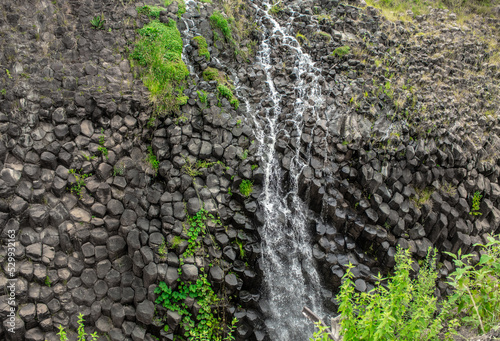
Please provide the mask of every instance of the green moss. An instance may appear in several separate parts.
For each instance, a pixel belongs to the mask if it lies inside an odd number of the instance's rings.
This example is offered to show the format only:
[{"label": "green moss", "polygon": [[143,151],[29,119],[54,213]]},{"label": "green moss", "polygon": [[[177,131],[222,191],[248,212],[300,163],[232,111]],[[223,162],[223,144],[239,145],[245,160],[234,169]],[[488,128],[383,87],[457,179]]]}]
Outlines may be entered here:
[{"label": "green moss", "polygon": [[187,67],[181,58],[183,46],[182,39],[174,21],[171,19],[167,25],[155,20],[148,24],[138,31],[140,37],[136,44],[135,48],[131,55],[132,59],[137,61],[142,68],[141,75],[144,83],[151,93],[151,100],[155,104],[157,112],[163,113],[171,111],[176,111],[178,108],[176,97],[173,92],[179,85],[189,74]]},{"label": "green moss", "polygon": [[198,44],[199,57],[200,56],[205,56],[207,60],[210,60],[210,53],[208,50],[208,45],[205,38],[202,36],[197,36],[193,38]]},{"label": "green moss", "polygon": [[202,75],[204,80],[208,82],[209,81],[217,80],[220,83],[226,83],[225,77],[224,76],[222,72],[216,69],[211,67],[207,67],[203,72]]},{"label": "green moss", "polygon": [[346,45],[335,49],[332,53],[333,56],[337,56],[340,58],[341,58],[346,55],[350,53],[350,47]]},{"label": "green moss", "polygon": [[220,29],[220,30],[224,36],[227,42],[231,42],[233,41],[231,28],[230,28],[228,20],[219,12],[215,11],[210,18],[210,21],[213,27],[216,28]]},{"label": "green moss", "polygon": [[161,11],[166,11],[166,8],[157,6],[153,6],[145,5],[146,6],[139,7],[137,8],[137,12],[140,14],[144,14],[153,18],[158,19]]}]

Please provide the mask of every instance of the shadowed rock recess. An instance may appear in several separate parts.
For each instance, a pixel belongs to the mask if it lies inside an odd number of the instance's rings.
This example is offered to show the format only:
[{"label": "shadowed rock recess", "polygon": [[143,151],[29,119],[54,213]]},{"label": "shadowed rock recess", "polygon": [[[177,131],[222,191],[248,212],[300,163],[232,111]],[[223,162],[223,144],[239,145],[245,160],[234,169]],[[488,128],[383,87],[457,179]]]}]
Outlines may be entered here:
[{"label": "shadowed rock recess", "polygon": [[[455,14],[438,8],[425,15],[406,14],[401,21],[387,21],[377,9],[332,0],[286,1],[276,6],[263,0],[189,1],[78,0],[0,0],[0,200],[1,256],[0,340],[56,341],[60,324],[71,334],[78,328],[78,314],[83,314],[88,333],[97,331],[102,341],[181,340],[186,330],[181,314],[156,304],[158,284],[164,281],[171,290],[205,277],[221,301],[211,309],[227,326],[237,317],[233,335],[236,340],[303,341],[310,335],[309,323],[299,312],[304,304],[326,317],[336,312],[335,296],[348,264],[352,263],[357,291],[370,291],[379,272],[386,274],[393,266],[397,245],[410,249],[416,261],[423,258],[432,245],[443,251],[468,253],[490,233],[500,233],[499,43],[500,19],[478,17],[459,23]],[[183,40],[182,59],[190,74],[172,93],[178,103],[164,113],[144,84],[149,84],[139,63],[131,55],[140,36],[138,30],[154,20],[177,27]],[[439,296],[449,293],[443,280],[454,267],[447,256],[439,255]],[[195,317],[202,308],[192,297],[184,299],[185,309]],[[190,225],[195,216],[204,221],[193,241]],[[212,17],[214,13],[228,18],[229,32]],[[482,194],[479,207],[473,207],[473,195]]]}]

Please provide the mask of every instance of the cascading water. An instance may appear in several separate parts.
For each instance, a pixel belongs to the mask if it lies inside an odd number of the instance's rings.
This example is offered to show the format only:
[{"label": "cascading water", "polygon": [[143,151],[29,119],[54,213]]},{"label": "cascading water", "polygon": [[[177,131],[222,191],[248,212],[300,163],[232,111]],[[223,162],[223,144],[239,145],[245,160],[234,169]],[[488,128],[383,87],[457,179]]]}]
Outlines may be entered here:
[{"label": "cascading water", "polygon": [[[272,5],[264,1],[261,7],[254,5],[260,25],[263,31],[263,37],[257,57],[265,73],[268,89],[268,97],[264,99],[267,103],[260,103],[251,108],[254,112],[260,110],[259,115],[253,115],[256,139],[259,143],[258,155],[263,160],[265,178],[262,196],[259,201],[264,211],[265,222],[259,231],[262,241],[262,268],[264,275],[265,297],[270,305],[266,323],[272,341],[306,341],[311,335],[310,323],[302,315],[301,310],[305,305],[322,316],[321,285],[319,275],[315,269],[310,240],[309,224],[310,220],[307,205],[299,197],[298,179],[303,169],[309,164],[310,152],[310,144],[301,147],[301,137],[304,126],[304,118],[305,114],[319,121],[319,109],[324,103],[321,95],[320,70],[315,67],[310,56],[303,52],[296,38],[288,34],[288,28],[280,25],[268,12]],[[293,67],[296,78],[293,88],[295,93],[293,109],[284,111],[281,109],[290,104],[284,90],[276,87],[274,82],[272,52],[285,48],[288,55],[294,63]],[[287,175],[280,163],[279,156],[276,152],[276,145],[279,139],[288,141],[288,148],[292,151]],[[251,104],[244,100],[248,111]]]}]

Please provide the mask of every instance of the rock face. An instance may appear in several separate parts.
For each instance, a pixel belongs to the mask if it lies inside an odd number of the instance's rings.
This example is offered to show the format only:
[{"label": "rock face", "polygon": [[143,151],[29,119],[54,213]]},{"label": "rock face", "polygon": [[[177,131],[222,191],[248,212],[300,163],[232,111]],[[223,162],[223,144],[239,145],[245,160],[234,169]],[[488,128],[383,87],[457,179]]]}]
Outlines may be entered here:
[{"label": "rock face", "polygon": [[[90,330],[108,334],[112,340],[151,340],[152,335],[170,341],[173,333],[183,334],[180,317],[156,304],[155,287],[163,280],[174,290],[181,279],[194,282],[204,274],[214,274],[214,289],[221,292],[235,261],[245,270],[252,271],[257,257],[248,250],[245,261],[241,258],[236,239],[250,245],[258,241],[252,222],[233,227],[233,215],[253,216],[258,206],[253,197],[238,201],[229,193],[242,162],[238,156],[250,148],[253,131],[225,98],[217,107],[217,82],[203,81],[201,74],[208,66],[221,68],[220,62],[201,60],[189,42],[207,24],[214,9],[213,5],[201,4],[200,13],[194,8],[179,19],[177,3],[161,13],[160,21],[167,22],[172,18],[183,33],[186,59],[192,64],[192,76],[183,93],[189,99],[180,109],[186,119],[178,119],[174,116],[159,116],[153,126],[147,124],[154,111],[147,90],[132,71],[127,44],[135,41],[137,28],[142,27],[152,19],[136,10],[146,4],[132,3],[123,4],[112,0],[79,2],[63,0],[56,2],[37,2],[23,1],[1,7],[6,15],[0,22],[1,30],[9,33],[1,36],[0,117],[0,223],[5,243],[12,230],[16,235],[16,297],[17,301],[16,334],[8,332],[8,324],[0,328],[0,338],[8,340],[55,340],[58,325],[75,331],[78,314],[82,313]],[[202,209],[215,218],[207,224],[206,238],[197,240],[205,251],[185,260],[181,258],[188,245],[187,220]],[[99,13],[105,18],[104,29],[95,29],[90,22]],[[6,296],[2,296],[1,318],[6,322],[9,311]],[[236,298],[243,285],[230,279],[230,292]],[[148,146],[159,162],[156,170],[147,160]],[[236,299],[227,302],[228,314],[236,312]],[[209,93],[207,103],[201,103],[197,90]],[[172,327],[166,334],[160,321],[163,316]],[[195,15],[196,25],[187,30],[184,23]],[[226,59],[216,48],[211,46],[211,56]],[[213,38],[210,26],[204,33],[212,46]],[[0,283],[5,287],[10,276],[1,274]],[[259,162],[247,154],[246,164]],[[146,5],[161,5],[152,0]],[[223,232],[226,238],[214,238]],[[251,178],[252,170],[244,174]],[[253,209],[246,211],[244,203]]]},{"label": "rock face", "polygon": [[[372,6],[362,9],[330,0],[289,2],[273,19],[286,26],[317,65],[317,74],[297,76],[287,44],[270,53],[272,81],[253,54],[265,38],[256,30],[236,42],[224,42],[208,19],[219,5],[200,3],[179,17],[176,0],[157,16],[162,24],[174,20],[183,36],[183,54],[191,74],[181,92],[187,99],[176,115],[155,116],[148,92],[139,76],[142,70],[129,62],[129,46],[137,37],[136,30],[152,20],[135,6],[162,4],[150,0],[139,3],[98,0],[18,1],[2,5],[0,51],[0,223],[2,230],[2,255],[6,256],[8,239],[15,233],[15,273],[0,273],[0,282],[5,291],[0,302],[0,317],[6,321],[11,309],[7,302],[8,280],[16,277],[15,334],[10,333],[7,321],[0,328],[0,338],[8,340],[55,340],[58,325],[75,330],[79,312],[83,314],[91,332],[107,333],[112,340],[167,340],[184,333],[181,315],[155,304],[157,283],[164,282],[175,291],[181,281],[193,282],[205,274],[215,290],[231,296],[223,313],[238,318],[236,340],[268,340],[265,322],[266,304],[261,298],[260,240],[256,229],[265,219],[258,201],[265,175],[266,155],[256,156],[254,120],[273,105],[269,99],[269,81],[285,98],[278,113],[284,128],[275,137],[276,158],[287,178],[296,154],[308,161],[298,179],[298,190],[305,205],[309,205],[314,257],[324,279],[326,300],[332,298],[349,263],[355,264],[356,289],[369,292],[375,282],[372,275],[392,268],[397,245],[410,249],[415,258],[423,258],[431,245],[442,251],[469,253],[489,233],[499,232],[500,219],[498,87],[499,67],[488,59],[492,51],[472,38],[471,28],[459,28],[450,13],[435,10],[428,16],[414,16],[416,27],[397,21],[395,30]],[[299,131],[286,121],[296,99],[295,85],[317,79],[324,102],[316,117],[306,110]],[[201,252],[182,258],[190,246],[187,225],[202,208],[214,218],[207,219],[205,237],[198,240]],[[219,95],[218,82],[202,77],[208,67],[224,72],[224,80],[237,86],[240,108]],[[261,1],[253,2],[233,14],[252,23]],[[489,25],[477,25],[484,35],[498,34],[499,19],[488,19]],[[239,189],[244,180],[253,180],[253,192],[246,197]],[[203,56],[196,35],[205,37],[211,57]],[[349,45],[353,52],[343,57],[331,55],[336,48]],[[103,29],[94,29],[89,21],[102,14],[105,20]],[[449,259],[441,255],[443,277],[453,268]],[[480,207],[471,206],[475,192],[482,194]],[[194,313],[200,309],[193,301],[186,302]],[[153,154],[159,165],[153,167],[148,157]],[[462,98],[453,97],[455,90],[468,94]],[[259,24],[268,25],[270,19],[261,17]],[[425,38],[437,30],[439,37]],[[440,28],[434,20],[447,21]],[[236,54],[232,44],[239,44]]]}]

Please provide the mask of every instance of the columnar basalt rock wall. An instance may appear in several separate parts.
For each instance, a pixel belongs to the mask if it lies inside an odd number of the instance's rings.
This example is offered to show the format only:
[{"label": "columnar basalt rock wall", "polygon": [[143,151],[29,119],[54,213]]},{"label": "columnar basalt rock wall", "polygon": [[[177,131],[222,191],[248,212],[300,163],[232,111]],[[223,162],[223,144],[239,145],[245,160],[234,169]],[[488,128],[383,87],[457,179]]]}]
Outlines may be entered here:
[{"label": "columnar basalt rock wall", "polygon": [[[499,50],[492,45],[498,40],[499,19],[476,18],[464,24],[457,23],[455,14],[445,10],[432,10],[429,15],[414,16],[410,13],[411,20],[391,22],[383,18],[377,9],[370,7],[365,9],[332,1],[291,3],[278,14],[278,20],[290,22],[303,49],[313,57],[324,78],[322,93],[327,99],[324,121],[319,123],[312,117],[306,116],[301,146],[292,146],[286,136],[279,143],[283,169],[290,167],[289,160],[295,148],[300,148],[304,156],[311,149],[310,167],[304,169],[300,180],[302,197],[323,220],[317,220],[312,232],[316,235],[315,256],[334,295],[349,262],[354,264],[357,289],[367,291],[374,286],[374,275],[392,268],[397,245],[409,247],[416,258],[424,258],[430,246],[449,252],[472,252],[474,243],[483,243],[487,234],[497,233],[500,225],[499,177],[498,96],[498,63],[493,57]],[[293,67],[285,64],[276,66],[277,77],[284,85],[294,81]],[[442,255],[439,261],[443,278],[453,269],[449,258]],[[471,215],[473,196],[478,191],[482,196],[479,213]],[[350,51],[343,57],[333,55],[334,50],[349,45]],[[441,293],[445,292],[446,286],[440,283]],[[278,50],[274,57],[281,57]]]},{"label": "columnar basalt rock wall", "polygon": [[[160,21],[175,20],[185,39],[187,60],[197,85],[189,82],[183,93],[190,99],[181,108],[182,118],[159,116],[151,127],[152,108],[146,89],[128,60],[138,29],[151,20],[135,10],[144,5],[163,5],[157,1],[36,1],[4,1],[1,5],[0,94],[0,180],[3,272],[0,281],[4,289],[13,278],[16,284],[15,334],[9,331],[7,316],[10,311],[6,295],[2,296],[0,338],[8,340],[59,340],[55,334],[59,325],[75,332],[79,313],[83,314],[89,329],[113,340],[152,340],[152,336],[167,340],[182,333],[180,316],[153,304],[157,296],[153,291],[161,280],[173,289],[177,288],[180,268],[182,280],[196,280],[197,274],[205,271],[215,291],[225,292],[227,303],[222,313],[239,319],[234,335],[239,339],[262,338],[261,316],[255,309],[258,298],[258,276],[253,269],[259,253],[253,218],[258,215],[259,169],[250,165],[259,163],[251,156],[252,130],[226,100],[217,99],[217,82],[204,82],[200,73],[209,66],[226,71],[220,63],[234,55],[214,48],[209,18],[215,7],[199,3],[199,11],[193,10],[178,18],[176,4],[161,13]],[[186,258],[181,265],[179,258],[187,247],[186,220],[203,208],[216,219],[207,221],[207,236],[202,242],[206,253]],[[205,34],[210,45],[212,61],[200,57],[190,38],[195,34]],[[16,232],[15,271],[11,276],[7,269],[7,233],[10,229]],[[250,197],[241,196],[238,188],[243,179],[254,180],[254,190]],[[156,171],[147,160],[148,145],[160,163]],[[101,15],[105,20],[103,30],[93,29],[90,20]],[[201,104],[197,90],[208,92],[207,104]],[[165,324],[169,326],[168,334],[162,330]]]}]

